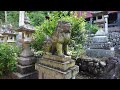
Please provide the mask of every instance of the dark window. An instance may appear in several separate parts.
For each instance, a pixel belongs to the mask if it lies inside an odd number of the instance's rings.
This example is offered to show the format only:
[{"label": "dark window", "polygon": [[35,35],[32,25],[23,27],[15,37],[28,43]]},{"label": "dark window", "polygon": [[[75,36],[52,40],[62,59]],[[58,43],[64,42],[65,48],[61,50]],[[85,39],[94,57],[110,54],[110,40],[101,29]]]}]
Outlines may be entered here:
[{"label": "dark window", "polygon": [[102,19],[102,16],[98,16],[98,19]]},{"label": "dark window", "polygon": [[27,34],[27,37],[29,37],[29,34]]},{"label": "dark window", "polygon": [[96,20],[96,17],[93,17],[93,20]]},{"label": "dark window", "polygon": [[116,23],[117,19],[117,13],[110,13],[108,19],[108,24]]},{"label": "dark window", "polygon": [[84,20],[89,21],[90,21],[90,18],[87,18]]},{"label": "dark window", "polygon": [[9,38],[12,39],[12,36]]}]

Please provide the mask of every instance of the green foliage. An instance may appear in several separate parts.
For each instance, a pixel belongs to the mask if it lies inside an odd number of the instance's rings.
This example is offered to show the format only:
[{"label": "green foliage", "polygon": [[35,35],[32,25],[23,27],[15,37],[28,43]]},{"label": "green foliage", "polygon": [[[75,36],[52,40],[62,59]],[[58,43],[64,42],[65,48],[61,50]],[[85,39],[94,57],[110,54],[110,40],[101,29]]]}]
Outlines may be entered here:
[{"label": "green foliage", "polygon": [[41,29],[39,28],[41,27],[36,26],[35,29],[36,27],[35,33],[33,35],[33,42],[31,43],[32,49],[33,47],[36,51],[41,50],[42,46],[43,46],[43,42],[45,38],[45,34],[43,30]]},{"label": "green foliage", "polygon": [[51,11],[53,12],[49,12],[49,15],[50,19],[48,20],[44,20],[41,24],[41,25],[36,27],[35,33],[33,34],[33,38],[34,40],[32,44],[31,43],[32,48],[33,48],[37,51],[42,49],[43,43],[45,39],[46,35],[51,36],[55,29],[57,25],[58,20],[62,17],[66,15],[67,11],[66,13],[65,10],[63,14],[61,10],[60,12],[58,11]]},{"label": "green foliage", "polygon": [[47,12],[39,11],[27,11],[27,15],[28,15],[31,21],[31,24],[35,26],[37,26],[41,25],[41,24],[45,19],[46,14],[47,16]]},{"label": "green foliage", "polygon": [[72,15],[71,16],[67,16],[63,18],[59,19],[61,20],[68,21],[71,23],[72,27],[71,32],[71,36],[72,40],[74,40],[76,44],[83,44],[84,43],[86,39],[86,35],[85,24],[85,19],[83,17],[77,18]]},{"label": "green foliage", "polygon": [[72,26],[71,33],[71,42],[69,46],[70,46],[69,51],[72,55],[73,58],[76,58],[81,56],[85,54],[85,50],[83,48],[84,43],[86,40],[87,39],[85,25],[85,21],[84,16],[82,16],[79,18],[76,17],[72,15],[68,16],[65,17],[60,19],[60,20],[69,21],[70,22]]},{"label": "green foliage", "polygon": [[18,46],[17,48],[15,45],[10,45],[6,43],[1,43],[0,46],[0,76],[5,75],[16,70],[16,64],[17,56],[19,52]]},{"label": "green foliage", "polygon": [[7,11],[7,19],[9,24],[10,22],[13,26],[14,27],[18,27],[19,23],[19,11]]},{"label": "green foliage", "polygon": [[4,11],[0,11],[0,25],[2,21],[3,23],[5,20],[5,15]]},{"label": "green foliage", "polygon": [[[34,42],[32,44],[32,48],[34,48],[36,50],[41,50],[42,48],[43,42],[46,36],[46,35],[51,36],[55,29],[57,25],[57,23],[59,20],[66,21],[70,22],[72,26],[71,29],[71,40],[75,41],[75,43],[72,47],[72,45],[70,45],[70,49],[68,50],[73,51],[70,53],[74,54],[75,52],[75,56],[78,56],[78,52],[79,52],[79,56],[83,51],[84,53],[83,48],[82,46],[86,39],[85,21],[85,19],[83,17],[77,18],[71,13],[73,12],[69,12],[69,13],[68,15],[68,11],[53,11],[49,13],[49,15],[50,19],[48,20],[44,20],[44,22],[39,26],[41,27],[37,27],[35,32],[33,36],[34,40]],[[71,42],[70,44],[72,44]]]},{"label": "green foliage", "polygon": [[87,30],[94,34],[99,30],[97,29],[99,29],[97,25],[88,23],[87,21],[85,26],[87,27],[85,27],[86,29]]}]

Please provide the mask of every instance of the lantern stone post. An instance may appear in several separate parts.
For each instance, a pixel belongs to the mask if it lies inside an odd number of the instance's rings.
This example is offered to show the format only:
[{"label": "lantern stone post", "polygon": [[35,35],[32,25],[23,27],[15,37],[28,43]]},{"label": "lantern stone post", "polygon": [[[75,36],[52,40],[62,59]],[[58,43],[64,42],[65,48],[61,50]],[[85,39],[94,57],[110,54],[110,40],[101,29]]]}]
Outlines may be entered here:
[{"label": "lantern stone post", "polygon": [[19,57],[18,58],[17,71],[13,74],[13,78],[16,79],[36,79],[38,78],[37,74],[38,75],[36,70],[35,69],[35,64],[36,60],[34,56],[34,54],[30,49],[30,44],[32,40],[32,33],[34,33],[34,27],[31,26],[28,21],[29,21],[27,17],[25,17],[25,24],[21,26],[15,31],[23,33],[22,34],[22,39],[18,40],[22,43],[23,47],[23,50]]}]

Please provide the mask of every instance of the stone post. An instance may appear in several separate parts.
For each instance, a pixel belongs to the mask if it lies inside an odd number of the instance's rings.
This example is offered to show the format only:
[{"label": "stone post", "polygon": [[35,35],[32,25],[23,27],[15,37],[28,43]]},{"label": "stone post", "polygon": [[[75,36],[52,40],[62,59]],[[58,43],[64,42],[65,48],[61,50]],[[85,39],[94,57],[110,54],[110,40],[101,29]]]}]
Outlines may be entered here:
[{"label": "stone post", "polygon": [[108,31],[108,15],[104,15],[105,23],[105,32],[107,35]]},{"label": "stone post", "polygon": [[[24,16],[25,12],[26,11],[19,11],[19,27],[24,25],[24,18],[25,14]],[[22,32],[18,32],[19,34],[17,36],[17,41],[20,39],[22,39]],[[20,46],[23,45],[19,42],[17,42],[19,47]]]},{"label": "stone post", "polygon": [[7,23],[7,11],[5,11],[5,23]]}]

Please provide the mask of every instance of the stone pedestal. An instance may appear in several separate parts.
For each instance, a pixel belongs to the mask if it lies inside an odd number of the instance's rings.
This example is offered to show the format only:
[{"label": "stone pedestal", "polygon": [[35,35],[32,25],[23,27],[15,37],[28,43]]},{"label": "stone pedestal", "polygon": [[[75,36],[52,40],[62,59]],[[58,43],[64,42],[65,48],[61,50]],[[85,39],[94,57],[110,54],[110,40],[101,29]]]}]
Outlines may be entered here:
[{"label": "stone pedestal", "polygon": [[113,49],[112,50],[113,46],[112,48],[112,43],[110,42],[109,41],[107,36],[106,36],[104,31],[103,30],[99,30],[95,35],[92,40],[92,43],[89,49],[86,50],[86,52],[87,56],[92,57],[100,58],[107,57],[114,57],[115,53]]},{"label": "stone pedestal", "polygon": [[31,51],[29,47],[28,47],[24,49],[20,56],[21,57],[18,57],[17,71],[15,73],[14,72],[12,77],[15,79],[37,79],[38,78],[38,74],[36,70],[35,69],[35,64],[36,60],[33,53]]},{"label": "stone pedestal", "polygon": [[39,73],[39,79],[71,79],[75,78],[75,77],[79,71],[79,67],[75,65],[75,61],[71,59],[71,58],[70,56],[66,56],[62,57],[54,55],[42,55],[44,56],[40,59],[39,59],[38,63],[35,64],[35,68]]}]

